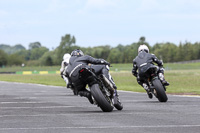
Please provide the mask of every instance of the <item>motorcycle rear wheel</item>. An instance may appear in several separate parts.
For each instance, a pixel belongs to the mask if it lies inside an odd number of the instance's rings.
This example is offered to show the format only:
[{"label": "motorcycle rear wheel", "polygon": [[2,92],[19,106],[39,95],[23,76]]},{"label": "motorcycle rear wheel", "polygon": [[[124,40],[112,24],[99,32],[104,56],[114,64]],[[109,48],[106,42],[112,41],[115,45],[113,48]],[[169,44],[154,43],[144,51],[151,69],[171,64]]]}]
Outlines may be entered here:
[{"label": "motorcycle rear wheel", "polygon": [[91,90],[90,90],[92,95],[99,106],[103,112],[110,112],[112,111],[114,107],[113,108],[113,104],[111,100],[108,96],[104,95],[100,89],[98,84],[95,84],[91,86]]},{"label": "motorcycle rear wheel", "polygon": [[163,86],[159,79],[156,79],[152,81],[153,84],[155,88],[157,95],[158,100],[161,102],[167,102],[168,98],[166,94]]}]

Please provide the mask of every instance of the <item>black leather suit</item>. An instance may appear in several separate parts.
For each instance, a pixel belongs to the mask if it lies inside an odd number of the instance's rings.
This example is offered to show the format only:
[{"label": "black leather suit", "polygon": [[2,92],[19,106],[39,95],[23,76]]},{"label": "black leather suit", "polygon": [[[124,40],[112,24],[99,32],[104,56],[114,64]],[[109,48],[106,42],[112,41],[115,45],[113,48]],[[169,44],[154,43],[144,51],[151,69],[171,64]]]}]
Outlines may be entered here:
[{"label": "black leather suit", "polygon": [[[153,66],[153,63],[156,63],[161,69],[163,65],[162,61],[159,60],[154,54],[150,54],[144,51],[140,51],[142,52],[139,52],[138,56],[133,60],[133,65],[132,74],[137,77],[137,80],[140,85],[142,85],[142,83],[144,83],[143,79],[144,75],[143,74],[147,71],[149,67]],[[164,70],[162,69],[159,70],[160,73],[164,73]],[[138,69],[138,73],[137,71]]]},{"label": "black leather suit", "polygon": [[[67,70],[67,74],[68,74],[71,81],[74,85],[76,93],[78,93],[78,91],[83,90],[85,89],[85,85],[83,85],[79,79],[79,70],[81,70],[81,68],[85,68],[85,67],[89,68],[93,68],[94,69],[96,74],[100,74],[103,73],[108,79],[108,72],[109,74],[108,70],[109,71],[106,67],[109,63],[102,59],[97,59],[87,55],[83,55],[85,56],[72,56],[70,59],[69,64]],[[88,65],[88,64],[92,64],[93,65]]]}]

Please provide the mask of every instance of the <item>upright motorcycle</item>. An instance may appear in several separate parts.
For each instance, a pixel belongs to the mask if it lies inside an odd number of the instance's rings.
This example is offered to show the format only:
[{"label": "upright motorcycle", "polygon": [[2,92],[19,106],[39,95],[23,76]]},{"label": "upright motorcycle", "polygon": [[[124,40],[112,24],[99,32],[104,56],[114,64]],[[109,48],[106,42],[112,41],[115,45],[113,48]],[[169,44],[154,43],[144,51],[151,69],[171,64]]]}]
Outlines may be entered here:
[{"label": "upright motorcycle", "polygon": [[[79,72],[79,78],[83,84],[88,85],[90,91],[93,99],[96,104],[100,107],[103,112],[110,112],[112,111],[114,107],[113,102],[113,98],[114,90],[111,83],[110,82],[103,74],[99,75],[97,75],[95,74],[93,69],[87,68],[82,68]],[[117,105],[118,106],[114,106],[119,110],[122,110],[123,107],[119,101]]]},{"label": "upright motorcycle", "polygon": [[162,84],[158,74],[159,67],[154,65],[155,66],[152,66],[146,71],[145,76],[145,81],[148,87],[150,92],[161,102],[167,102],[168,98],[165,91],[166,91],[166,87]]}]

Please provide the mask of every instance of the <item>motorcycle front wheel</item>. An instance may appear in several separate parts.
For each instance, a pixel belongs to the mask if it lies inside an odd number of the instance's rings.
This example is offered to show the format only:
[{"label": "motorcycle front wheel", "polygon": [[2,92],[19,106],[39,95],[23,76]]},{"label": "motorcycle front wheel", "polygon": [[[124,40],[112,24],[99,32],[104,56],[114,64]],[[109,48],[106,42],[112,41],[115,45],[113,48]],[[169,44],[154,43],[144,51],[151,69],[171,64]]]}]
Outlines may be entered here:
[{"label": "motorcycle front wheel", "polygon": [[155,88],[157,97],[160,102],[167,102],[168,98],[166,94],[163,86],[159,79],[154,79],[152,82]]},{"label": "motorcycle front wheel", "polygon": [[99,106],[103,112],[110,112],[112,111],[114,107],[113,108],[113,104],[111,100],[107,95],[103,94],[101,90],[100,89],[98,84],[95,84],[91,86],[90,90],[92,95]]}]

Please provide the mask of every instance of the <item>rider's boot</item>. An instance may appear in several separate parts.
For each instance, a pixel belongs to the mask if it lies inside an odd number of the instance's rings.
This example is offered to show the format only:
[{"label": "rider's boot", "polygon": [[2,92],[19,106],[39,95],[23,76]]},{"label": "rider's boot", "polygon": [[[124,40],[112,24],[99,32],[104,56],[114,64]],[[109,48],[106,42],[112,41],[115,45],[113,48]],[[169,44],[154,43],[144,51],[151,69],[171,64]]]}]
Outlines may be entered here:
[{"label": "rider's boot", "polygon": [[93,104],[94,102],[92,98],[91,93],[87,90],[82,90],[84,91],[79,91],[78,94],[79,95],[82,97],[82,96],[87,97],[90,103]]},{"label": "rider's boot", "polygon": [[142,84],[142,85],[144,89],[145,89],[147,93],[149,98],[152,99],[153,97],[152,93],[151,93],[149,88],[147,84],[145,83]]},{"label": "rider's boot", "polygon": [[164,86],[169,86],[169,83],[165,80],[164,75],[163,73],[159,73],[159,77],[161,81]]},{"label": "rider's boot", "polygon": [[[123,109],[123,106],[122,103],[120,102],[120,100],[119,100],[119,94],[117,93],[117,88],[114,89],[113,100],[114,100],[114,105],[116,109],[121,110]],[[116,86],[115,86],[116,87]]]},{"label": "rider's boot", "polygon": [[123,109],[123,106],[119,99],[119,94],[117,92],[117,87],[112,78],[109,78],[109,80],[111,83],[114,89],[113,99],[114,101],[114,105],[116,109],[121,110]]}]

